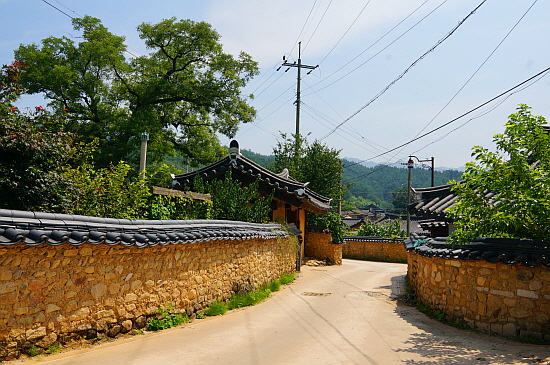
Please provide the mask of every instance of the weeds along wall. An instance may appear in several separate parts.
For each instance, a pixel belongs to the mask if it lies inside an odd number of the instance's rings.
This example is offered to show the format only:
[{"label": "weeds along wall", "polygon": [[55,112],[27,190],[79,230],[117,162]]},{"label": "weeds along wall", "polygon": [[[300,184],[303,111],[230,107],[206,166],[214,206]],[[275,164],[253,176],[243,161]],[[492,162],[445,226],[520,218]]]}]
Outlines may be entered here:
[{"label": "weeds along wall", "polygon": [[526,267],[519,264],[509,265],[500,262],[492,263],[486,261],[460,260],[421,256],[413,251],[408,252],[408,276],[411,289],[416,293],[418,301],[432,310],[445,315],[446,319],[468,325],[470,328],[483,330],[511,337],[529,337],[550,342],[550,269],[544,266]]},{"label": "weeds along wall", "polygon": [[357,236],[346,236],[344,239],[345,243],[342,248],[342,258],[389,262],[407,262],[407,252],[403,244],[403,240],[384,239],[382,238]]},{"label": "weeds along wall", "polygon": [[235,291],[253,289],[295,270],[298,246],[296,237],[279,237],[281,238],[215,241],[142,248],[84,244],[80,246],[63,245],[53,246],[45,244],[35,247],[17,244],[0,248],[0,359],[16,358],[17,352],[33,345],[46,348],[55,342],[65,343],[79,338],[113,337],[120,333],[144,327],[148,318],[156,313],[158,308],[171,303],[177,312],[185,312],[190,316],[205,309],[213,301],[229,298]]}]

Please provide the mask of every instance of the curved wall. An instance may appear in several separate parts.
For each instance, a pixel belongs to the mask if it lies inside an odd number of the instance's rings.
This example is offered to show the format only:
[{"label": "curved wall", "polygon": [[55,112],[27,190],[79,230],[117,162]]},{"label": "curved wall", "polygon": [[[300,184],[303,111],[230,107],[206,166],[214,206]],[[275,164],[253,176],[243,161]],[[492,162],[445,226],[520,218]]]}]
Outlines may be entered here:
[{"label": "curved wall", "polygon": [[550,269],[544,266],[528,267],[519,264],[509,265],[501,262],[493,263],[482,260],[461,260],[421,256],[412,249],[408,254],[408,275],[411,289],[416,292],[419,301],[434,310],[444,312],[447,318],[465,323],[472,328],[484,330],[512,337],[519,336],[524,337],[529,336],[550,342]]}]

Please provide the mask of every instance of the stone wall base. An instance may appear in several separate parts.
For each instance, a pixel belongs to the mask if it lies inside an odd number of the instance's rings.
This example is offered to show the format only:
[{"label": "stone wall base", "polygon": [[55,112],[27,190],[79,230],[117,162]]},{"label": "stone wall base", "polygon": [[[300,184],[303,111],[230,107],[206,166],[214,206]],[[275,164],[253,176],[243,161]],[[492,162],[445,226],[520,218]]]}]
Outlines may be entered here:
[{"label": "stone wall base", "polygon": [[355,241],[348,236],[345,240],[345,244],[342,249],[342,254],[344,258],[376,261],[389,262],[396,262],[407,263],[407,251],[402,243],[395,243],[370,241],[366,242],[362,241]]},{"label": "stone wall base", "polygon": [[519,265],[510,266],[502,263],[495,264],[484,261],[465,261],[421,256],[413,252],[408,253],[408,275],[411,289],[416,292],[419,301],[433,310],[443,312],[448,320],[464,323],[473,328],[512,337],[531,337],[550,343],[550,269],[543,266],[530,268]]},{"label": "stone wall base", "polygon": [[67,343],[80,338],[114,337],[118,334],[145,327],[148,319],[157,314],[158,307],[174,306],[174,312],[185,313],[191,317],[207,308],[214,301],[227,299],[237,291],[254,289],[295,270],[298,245],[296,237],[269,239],[255,239],[244,241],[217,241],[143,248],[100,245],[94,246],[86,244],[77,247],[68,245],[30,247],[20,244],[0,248],[0,360],[15,359],[21,351],[32,346],[44,349],[56,342]]},{"label": "stone wall base", "polygon": [[305,235],[305,257],[323,260],[332,265],[342,265],[342,245],[332,243],[332,235],[324,233],[308,232]]}]

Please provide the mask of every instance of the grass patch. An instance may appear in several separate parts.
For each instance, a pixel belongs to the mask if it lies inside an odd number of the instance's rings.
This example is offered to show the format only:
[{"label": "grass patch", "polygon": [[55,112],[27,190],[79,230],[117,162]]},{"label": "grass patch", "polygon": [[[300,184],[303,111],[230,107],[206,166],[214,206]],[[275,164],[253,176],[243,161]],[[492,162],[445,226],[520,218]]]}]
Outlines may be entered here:
[{"label": "grass patch", "polygon": [[213,316],[222,315],[226,313],[228,309],[228,305],[220,301],[217,301],[213,303],[209,306],[209,308],[203,313],[208,316]]},{"label": "grass patch", "polygon": [[280,280],[275,280],[271,282],[268,287],[271,291],[272,292],[276,292],[280,290],[281,282]]},{"label": "grass patch", "polygon": [[157,311],[158,312],[157,317],[149,320],[146,326],[147,330],[151,331],[155,331],[162,330],[174,327],[184,323],[189,322],[189,320],[186,314],[172,313],[174,306],[170,303],[168,303],[166,308],[159,307]]},{"label": "grass patch", "polygon": [[272,281],[268,285],[261,287],[255,291],[244,294],[235,294],[225,303],[219,300],[211,304],[204,314],[208,316],[212,316],[223,315],[229,310],[240,308],[257,304],[268,298],[272,293],[280,290],[281,285],[290,283],[295,280],[294,274],[285,274],[287,275],[282,275],[280,279]]},{"label": "grass patch", "polygon": [[285,285],[293,282],[295,278],[295,275],[292,273],[288,274],[286,274],[281,276],[279,280],[280,280],[281,284]]},{"label": "grass patch", "polygon": [[34,345],[33,345],[28,348],[27,353],[30,357],[34,357],[40,354],[40,352],[38,348]]},{"label": "grass patch", "polygon": [[59,342],[55,342],[49,346],[48,347],[46,350],[46,353],[50,354],[57,353],[61,352],[61,345]]}]

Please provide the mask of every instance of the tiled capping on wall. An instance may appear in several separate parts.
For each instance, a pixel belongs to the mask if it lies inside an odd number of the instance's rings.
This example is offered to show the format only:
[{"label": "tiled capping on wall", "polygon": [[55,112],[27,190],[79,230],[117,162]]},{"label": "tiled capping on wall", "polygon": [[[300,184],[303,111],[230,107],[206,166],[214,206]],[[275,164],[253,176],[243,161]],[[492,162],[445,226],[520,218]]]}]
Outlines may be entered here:
[{"label": "tiled capping on wall", "polygon": [[32,345],[45,348],[55,342],[65,343],[73,339],[111,336],[144,327],[148,317],[156,313],[158,307],[171,303],[179,311],[190,315],[203,310],[213,301],[227,298],[237,290],[253,288],[258,285],[267,283],[295,270],[298,244],[295,236],[267,239],[206,241],[189,244],[150,247],[144,248],[85,244],[78,246],[69,245],[29,247],[21,243],[0,248],[0,360],[16,359],[22,349]]},{"label": "tiled capping on wall", "polygon": [[336,265],[342,265],[342,244],[332,244],[332,235],[328,233],[310,232],[305,233],[305,257],[321,260],[326,260],[329,264]]},{"label": "tiled capping on wall", "polygon": [[346,236],[344,239],[345,243],[342,248],[342,254],[343,258],[390,262],[406,262],[407,258],[407,252],[401,240],[384,239],[375,237],[351,236]]},{"label": "tiled capping on wall", "polygon": [[[506,261],[488,262],[484,257],[496,260],[491,251],[479,252],[481,247],[476,251],[470,251],[471,256],[465,255],[461,248],[432,248],[421,246],[408,252],[408,273],[411,289],[415,291],[420,302],[434,310],[444,312],[449,319],[461,321],[472,327],[512,337],[519,336],[530,336],[550,342],[550,268],[540,264],[534,267],[523,266],[512,251],[508,251],[508,258],[516,257],[516,261]],[[541,262],[545,262],[545,254],[538,253],[531,261],[524,255],[525,263]],[[474,256],[477,259],[467,259]]]}]

